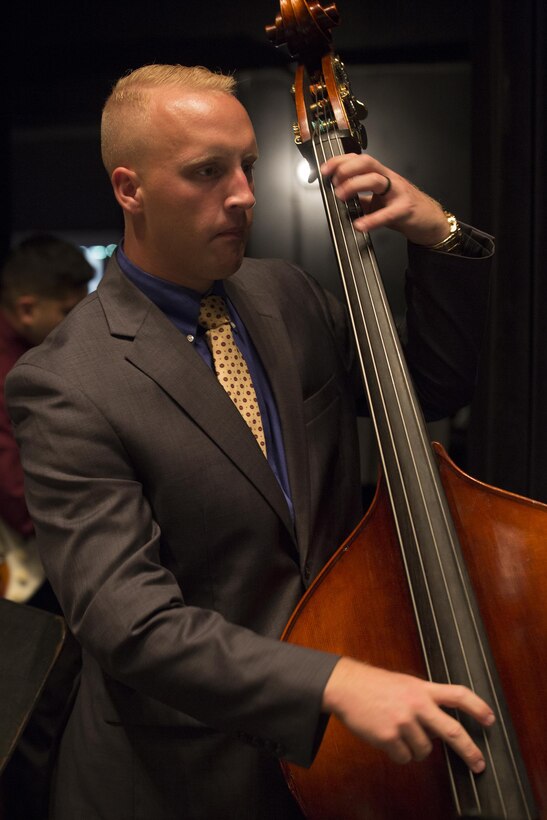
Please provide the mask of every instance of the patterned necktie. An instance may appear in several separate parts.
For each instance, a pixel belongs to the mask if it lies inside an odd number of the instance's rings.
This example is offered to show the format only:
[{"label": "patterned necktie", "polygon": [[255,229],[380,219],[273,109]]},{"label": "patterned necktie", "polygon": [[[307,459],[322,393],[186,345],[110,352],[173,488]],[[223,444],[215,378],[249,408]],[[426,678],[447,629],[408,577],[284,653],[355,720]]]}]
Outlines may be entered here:
[{"label": "patterned necktie", "polygon": [[254,386],[246,362],[235,341],[232,331],[231,321],[223,297],[212,295],[203,298],[200,303],[199,324],[206,329],[206,339],[212,353],[215,372],[220,383],[233,402],[251,430],[264,455],[267,456],[266,445],[261,415]]}]

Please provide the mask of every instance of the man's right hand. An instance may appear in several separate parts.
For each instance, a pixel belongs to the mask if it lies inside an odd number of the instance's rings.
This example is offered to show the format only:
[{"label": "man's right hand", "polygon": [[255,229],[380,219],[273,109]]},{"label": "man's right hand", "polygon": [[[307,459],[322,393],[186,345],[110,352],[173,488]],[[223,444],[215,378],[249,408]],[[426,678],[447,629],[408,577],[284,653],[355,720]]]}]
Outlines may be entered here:
[{"label": "man's right hand", "polygon": [[491,725],[496,720],[491,709],[484,701],[465,686],[433,683],[411,676],[370,666],[350,658],[344,657],[338,661],[327,683],[323,697],[323,712],[335,714],[355,735],[372,745],[385,751],[393,761],[401,764],[416,760],[423,760],[432,751],[432,738],[438,737],[452,747],[474,773],[481,773],[486,766],[482,753],[461,724],[443,710],[442,706],[459,709],[469,714],[485,727]]}]

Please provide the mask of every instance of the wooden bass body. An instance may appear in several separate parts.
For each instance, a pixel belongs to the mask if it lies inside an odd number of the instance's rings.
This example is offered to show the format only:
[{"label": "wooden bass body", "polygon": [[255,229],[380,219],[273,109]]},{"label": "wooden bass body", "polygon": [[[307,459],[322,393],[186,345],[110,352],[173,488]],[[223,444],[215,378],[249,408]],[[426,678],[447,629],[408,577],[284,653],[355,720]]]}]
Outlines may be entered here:
[{"label": "wooden bass body", "polygon": [[[438,466],[471,581],[532,786],[540,818],[547,819],[547,505],[483,484],[460,471],[439,444],[434,444]],[[362,521],[336,553],[304,596],[286,628],[283,640],[353,657],[387,669],[427,677],[411,596],[385,485],[381,477],[373,503]],[[284,764],[285,775],[293,793],[307,817],[325,820],[447,820],[457,816],[443,747],[438,741],[428,760],[399,767],[383,753],[358,740],[335,717],[331,719],[316,759],[309,770]]]}]

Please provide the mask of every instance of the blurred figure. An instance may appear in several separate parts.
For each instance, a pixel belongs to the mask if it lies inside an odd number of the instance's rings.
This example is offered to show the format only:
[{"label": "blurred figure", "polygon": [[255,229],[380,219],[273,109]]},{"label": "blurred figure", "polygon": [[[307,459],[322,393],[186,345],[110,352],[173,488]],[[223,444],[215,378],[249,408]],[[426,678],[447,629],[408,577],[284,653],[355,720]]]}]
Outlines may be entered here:
[{"label": "blurred figure", "polygon": [[[52,235],[36,234],[25,239],[10,252],[0,275],[0,564],[4,559],[7,569],[7,586],[0,594],[18,603],[24,603],[60,614],[59,605],[47,580],[36,548],[33,525],[25,502],[22,470],[4,399],[5,377],[22,354],[43,341],[85,295],[94,271],[79,249],[70,243]],[[35,712],[2,778],[6,815],[4,820],[37,820],[46,817],[50,761],[55,739],[60,729],[80,663],[80,652],[70,635],[67,643],[42,695]]]},{"label": "blurred figure", "polygon": [[[16,602],[40,603],[43,597],[44,608],[50,608],[45,599],[50,592],[42,589],[44,575],[34,546],[33,527],[25,502],[23,484],[23,474],[16,445],[4,401],[4,384],[7,374],[22,354],[32,347],[42,342],[49,333],[87,293],[87,284],[95,272],[80,250],[70,243],[51,235],[37,234],[25,239],[8,254],[0,275],[0,550],[0,554],[5,554],[9,570],[8,586],[4,596]],[[41,596],[36,602],[32,600],[35,595]]]}]

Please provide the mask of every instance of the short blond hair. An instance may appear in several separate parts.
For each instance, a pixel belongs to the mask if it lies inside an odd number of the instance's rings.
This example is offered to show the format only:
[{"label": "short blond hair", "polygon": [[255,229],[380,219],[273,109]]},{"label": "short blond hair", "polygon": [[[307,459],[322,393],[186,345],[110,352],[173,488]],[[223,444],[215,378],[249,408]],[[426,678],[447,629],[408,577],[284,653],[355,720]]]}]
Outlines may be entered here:
[{"label": "short blond hair", "polygon": [[235,95],[236,81],[233,76],[214,72],[202,66],[187,67],[180,65],[151,64],[140,67],[121,77],[115,84],[103,108],[101,126],[101,150],[103,163],[109,175],[118,165],[123,164],[140,148],[138,135],[132,130],[132,121],[137,115],[144,123],[148,115],[152,90],[163,87],[176,87],[188,90],[213,90]]}]

